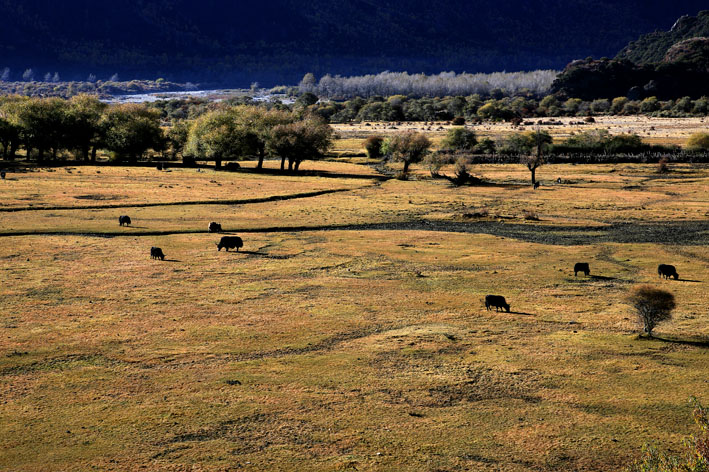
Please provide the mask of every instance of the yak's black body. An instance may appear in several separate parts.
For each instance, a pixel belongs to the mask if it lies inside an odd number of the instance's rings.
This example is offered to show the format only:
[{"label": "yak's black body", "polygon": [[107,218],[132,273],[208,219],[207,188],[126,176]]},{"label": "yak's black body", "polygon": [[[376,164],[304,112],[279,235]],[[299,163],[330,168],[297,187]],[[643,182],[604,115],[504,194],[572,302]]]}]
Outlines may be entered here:
[{"label": "yak's black body", "polygon": [[222,229],[221,224],[214,222],[210,222],[208,226],[208,231],[211,233],[215,233],[222,232]]},{"label": "yak's black body", "polygon": [[576,277],[578,272],[582,272],[586,275],[584,276],[589,276],[590,274],[590,268],[588,263],[576,263],[574,267],[574,273]]},{"label": "yak's black body", "polygon": [[161,248],[157,247],[151,247],[150,251],[151,259],[159,259],[164,261],[165,257],[165,256]]},{"label": "yak's black body", "polygon": [[243,242],[241,238],[237,236],[223,236],[220,241],[217,245],[219,252],[222,248],[226,248],[227,253],[231,249],[236,249],[238,253],[239,248],[243,247]]},{"label": "yak's black body", "polygon": [[510,305],[508,304],[503,296],[495,295],[486,295],[485,300],[485,305],[487,310],[491,310],[492,307],[495,307],[498,312],[501,308],[505,310],[509,313],[510,311]]},{"label": "yak's black body", "polygon": [[119,224],[120,226],[129,225],[131,224],[131,219],[130,217],[126,215],[121,215],[123,216],[119,216]]},{"label": "yak's black body", "polygon": [[663,277],[667,279],[671,277],[678,281],[679,276],[676,270],[675,266],[671,265],[663,264],[658,265],[658,274],[661,278]]}]

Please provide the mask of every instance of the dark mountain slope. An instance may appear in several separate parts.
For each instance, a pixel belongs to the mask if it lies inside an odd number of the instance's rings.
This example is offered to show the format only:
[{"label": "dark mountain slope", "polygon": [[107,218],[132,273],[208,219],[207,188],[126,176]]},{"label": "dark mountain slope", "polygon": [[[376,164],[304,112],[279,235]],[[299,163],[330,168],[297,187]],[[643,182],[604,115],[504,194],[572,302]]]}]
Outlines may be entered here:
[{"label": "dark mountain slope", "polygon": [[660,31],[644,35],[637,40],[630,43],[624,48],[620,52],[617,56],[618,59],[627,59],[634,63],[639,64],[657,63],[662,62],[670,48],[674,45],[688,39],[702,37],[709,37],[709,10],[700,12],[697,16],[684,16],[678,19],[670,31]]},{"label": "dark mountain slope", "polygon": [[701,35],[709,35],[709,11],[702,11],[695,17],[683,17],[678,20],[670,31],[646,35],[626,46],[614,60],[605,59],[597,60],[590,59],[575,61],[569,64],[557,78],[552,86],[552,90],[563,95],[585,99],[610,98],[626,96],[632,99],[640,99],[654,96],[661,99],[674,99],[686,96],[694,98],[709,95],[709,38]]},{"label": "dark mountain slope", "polygon": [[305,72],[353,74],[391,70],[438,72],[442,70],[483,71],[559,68],[573,58],[609,55],[642,33],[672,26],[666,19],[698,11],[706,0],[649,1],[633,0],[566,0],[449,0],[434,2],[427,0],[266,0],[260,2],[217,0],[126,0],[108,3],[91,0],[0,0],[0,66],[11,66],[16,77],[28,66],[41,72],[58,70],[65,77],[84,77],[91,72],[101,75],[117,72],[123,76],[153,78],[157,76],[185,80],[293,82]]}]

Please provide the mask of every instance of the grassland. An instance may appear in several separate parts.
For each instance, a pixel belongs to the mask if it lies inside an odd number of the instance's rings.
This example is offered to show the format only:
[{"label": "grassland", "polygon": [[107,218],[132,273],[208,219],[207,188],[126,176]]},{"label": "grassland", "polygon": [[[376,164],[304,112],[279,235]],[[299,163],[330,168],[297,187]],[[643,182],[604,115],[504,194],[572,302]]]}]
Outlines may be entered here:
[{"label": "grassland", "polygon": [[[425,170],[416,168],[417,181],[378,180],[370,167],[325,161],[306,165],[331,175],[306,177],[110,167],[39,169],[0,181],[0,255],[0,471],[73,470],[293,470],[322,471],[371,470],[490,471],[615,470],[630,462],[648,440],[676,449],[691,427],[690,394],[709,404],[709,335],[707,282],[709,278],[709,166],[676,165],[669,174],[656,174],[654,166],[544,166],[538,174],[543,187],[533,192],[523,166],[477,166],[473,170],[487,185],[461,188],[425,178]],[[637,325],[622,298],[632,285],[646,282],[671,290],[679,300],[674,319],[658,328],[654,340],[637,339]],[[205,233],[208,221],[219,221],[228,233],[244,237],[243,253],[216,251],[217,235]],[[488,292],[506,295],[513,313],[486,312],[481,301]],[[676,264],[681,280],[658,280],[658,263]],[[572,266],[577,260],[591,263],[592,277],[573,277]],[[163,247],[166,262],[149,260],[149,247]],[[119,228],[117,216],[131,214],[133,227]]]},{"label": "grassland", "polygon": [[[700,132],[706,132],[707,128],[706,118],[697,117],[689,118],[664,118],[641,116],[597,116],[594,123],[584,123],[582,118],[572,117],[538,118],[527,120],[532,125],[518,126],[505,122],[490,122],[467,126],[476,131],[479,138],[499,139],[516,132],[538,129],[549,132],[555,142],[561,142],[575,133],[592,130],[607,130],[611,135],[624,134],[636,134],[649,144],[677,145],[684,146],[690,135]],[[449,129],[455,126],[445,122],[404,122],[400,123],[375,123],[337,124],[333,126],[342,139],[335,142],[336,149],[342,152],[362,152],[364,138],[374,134],[385,136],[408,130],[412,130],[426,133],[434,143],[439,143]]]}]

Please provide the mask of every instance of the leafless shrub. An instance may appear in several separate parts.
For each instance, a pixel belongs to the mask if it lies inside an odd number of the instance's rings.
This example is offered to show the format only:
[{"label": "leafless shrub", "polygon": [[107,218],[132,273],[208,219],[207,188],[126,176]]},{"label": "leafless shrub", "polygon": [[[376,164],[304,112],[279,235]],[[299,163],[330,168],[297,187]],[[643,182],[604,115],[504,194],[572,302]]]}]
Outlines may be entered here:
[{"label": "leafless shrub", "polygon": [[643,327],[643,332],[648,336],[652,336],[652,331],[659,323],[669,320],[672,316],[671,312],[675,309],[676,305],[674,297],[672,293],[647,285],[643,285],[633,288],[627,298],[627,303],[634,308],[639,321]]}]

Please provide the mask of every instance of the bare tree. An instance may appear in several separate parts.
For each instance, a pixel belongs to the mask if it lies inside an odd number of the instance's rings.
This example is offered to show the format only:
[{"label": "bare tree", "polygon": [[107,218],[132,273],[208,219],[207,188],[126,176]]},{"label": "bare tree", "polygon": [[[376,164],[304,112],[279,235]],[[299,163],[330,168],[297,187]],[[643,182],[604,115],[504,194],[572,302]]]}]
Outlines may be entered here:
[{"label": "bare tree", "polygon": [[540,167],[545,164],[546,160],[545,155],[546,151],[552,140],[550,135],[537,129],[535,132],[526,134],[526,137],[528,141],[528,148],[531,148],[529,152],[522,155],[521,162],[526,165],[531,173],[531,180],[532,184],[536,189],[536,170]]},{"label": "bare tree", "polygon": [[635,310],[639,320],[642,324],[644,333],[651,338],[653,329],[661,322],[671,319],[672,315],[671,313],[676,307],[674,296],[672,293],[647,285],[643,285],[634,288],[628,296],[627,301]]}]

